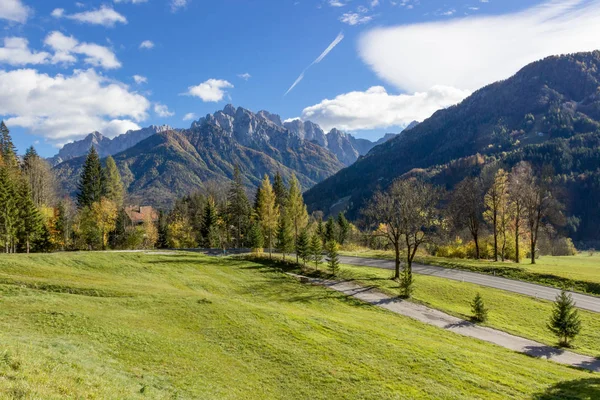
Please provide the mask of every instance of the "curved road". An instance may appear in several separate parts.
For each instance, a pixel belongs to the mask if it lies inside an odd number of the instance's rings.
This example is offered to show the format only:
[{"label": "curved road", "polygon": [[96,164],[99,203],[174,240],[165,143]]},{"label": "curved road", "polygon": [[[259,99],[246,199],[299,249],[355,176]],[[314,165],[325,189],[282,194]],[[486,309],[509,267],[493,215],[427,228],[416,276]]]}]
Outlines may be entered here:
[{"label": "curved road", "polygon": [[[559,289],[546,286],[489,275],[460,270],[413,263],[413,272],[417,274],[428,275],[476,284],[517,293],[547,300],[554,301],[556,296],[560,293]],[[379,259],[345,256],[340,256],[340,262],[344,264],[359,266],[365,266],[392,270],[396,269],[394,260]],[[572,292],[570,292],[578,308],[586,310],[600,313],[600,297],[596,297]]]},{"label": "curved road", "polygon": [[371,304],[431,325],[462,335],[479,339],[534,357],[546,359],[559,363],[590,370],[596,372],[600,372],[600,359],[582,355],[549,346],[527,339],[494,329],[478,325],[452,316],[435,309],[411,302],[390,297],[370,287],[363,287],[350,282],[342,282],[303,277],[298,275],[288,274],[306,282],[327,287]]}]

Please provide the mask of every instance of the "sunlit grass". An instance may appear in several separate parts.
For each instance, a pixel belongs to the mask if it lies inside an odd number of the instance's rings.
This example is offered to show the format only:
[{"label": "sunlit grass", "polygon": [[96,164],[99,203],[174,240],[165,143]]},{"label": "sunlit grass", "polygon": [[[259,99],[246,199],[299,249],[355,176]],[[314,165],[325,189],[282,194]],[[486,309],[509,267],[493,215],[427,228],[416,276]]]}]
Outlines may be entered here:
[{"label": "sunlit grass", "polygon": [[[304,285],[277,271],[249,261],[211,258],[189,253],[166,255],[136,253],[74,253],[68,254],[0,256],[0,398],[96,398],[100,399],[163,398],[257,399],[272,398],[316,399],[323,398],[527,398],[556,389],[556,385],[588,379],[591,374],[522,355],[447,332],[359,302],[323,288]],[[583,393],[585,385],[576,384],[573,394]]]}]

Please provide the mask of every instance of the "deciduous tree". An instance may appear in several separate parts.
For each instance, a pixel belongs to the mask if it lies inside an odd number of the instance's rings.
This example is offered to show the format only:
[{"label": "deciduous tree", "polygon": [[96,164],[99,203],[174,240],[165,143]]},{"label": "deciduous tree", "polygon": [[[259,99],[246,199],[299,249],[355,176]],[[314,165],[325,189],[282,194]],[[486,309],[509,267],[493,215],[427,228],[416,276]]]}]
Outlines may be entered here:
[{"label": "deciduous tree", "polygon": [[260,188],[260,196],[258,214],[262,229],[265,236],[267,246],[269,250],[269,257],[272,258],[272,250],[274,246],[274,241],[280,214],[279,207],[277,206],[275,193],[268,177],[265,173],[265,175]]}]

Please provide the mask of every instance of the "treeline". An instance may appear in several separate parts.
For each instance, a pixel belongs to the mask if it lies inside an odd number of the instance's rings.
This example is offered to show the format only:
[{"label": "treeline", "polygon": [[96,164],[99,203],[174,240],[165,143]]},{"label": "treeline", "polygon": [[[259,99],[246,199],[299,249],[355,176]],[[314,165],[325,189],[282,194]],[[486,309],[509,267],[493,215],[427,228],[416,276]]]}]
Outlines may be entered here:
[{"label": "treeline", "polygon": [[0,125],[0,243],[5,253],[28,252],[45,252],[61,250],[84,250],[114,248],[153,248],[158,238],[157,229],[154,222],[150,218],[140,226],[134,225],[127,215],[123,203],[125,192],[119,172],[112,157],[106,158],[104,168],[96,151],[92,146],[88,155],[80,178],[76,200],[60,196],[57,181],[49,164],[39,156],[33,147],[28,148],[21,160],[17,155],[9,130],[3,121]]},{"label": "treeline", "polygon": [[[409,297],[412,285],[412,263],[419,248],[424,247],[433,255],[448,257],[520,261],[525,254],[535,264],[543,238],[552,241],[549,246],[553,248],[562,247],[562,255],[574,254],[575,249],[571,241],[558,235],[556,228],[565,224],[566,220],[552,168],[547,166],[536,172],[528,162],[520,162],[509,171],[491,166],[484,168],[480,175],[466,178],[455,187],[454,191],[446,193],[442,188],[415,178],[397,180],[384,192],[376,193],[362,212],[371,242],[371,247],[388,246],[394,249],[396,256],[395,278],[400,280],[404,296]],[[404,260],[405,266],[401,271],[401,265]]]},{"label": "treeline", "polygon": [[205,194],[197,193],[178,200],[169,214],[162,214],[159,223],[159,246],[171,248],[192,248],[197,247],[226,249],[231,248],[248,248],[259,253],[265,251],[271,256],[274,251],[282,253],[284,258],[290,253],[295,252],[297,261],[302,260],[303,265],[312,262],[318,267],[322,261],[323,250],[332,255],[337,252],[338,245],[343,244],[357,231],[340,212],[336,219],[330,218],[324,222],[320,213],[309,216],[304,202],[300,185],[294,175],[287,185],[278,172],[273,178],[273,183],[267,174],[257,189],[252,202],[248,199],[239,168],[235,167],[233,179],[228,188],[214,186]]},{"label": "treeline", "polygon": [[48,251],[53,247],[56,237],[53,228],[56,217],[55,212],[56,197],[55,182],[50,166],[38,155],[33,147],[29,148],[22,159],[18,158],[9,130],[2,121],[0,127],[0,244],[4,252],[8,253],[38,251]]}]

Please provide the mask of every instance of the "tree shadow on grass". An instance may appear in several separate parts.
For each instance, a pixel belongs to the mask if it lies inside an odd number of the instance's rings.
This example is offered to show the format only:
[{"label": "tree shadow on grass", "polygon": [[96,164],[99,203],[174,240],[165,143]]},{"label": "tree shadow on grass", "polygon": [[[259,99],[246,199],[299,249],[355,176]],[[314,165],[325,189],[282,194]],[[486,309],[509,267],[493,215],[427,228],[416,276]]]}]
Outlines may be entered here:
[{"label": "tree shadow on grass", "polygon": [[578,399],[587,399],[591,400],[600,399],[600,380],[599,376],[594,378],[590,378],[582,379],[560,382],[550,387],[543,392],[532,395],[532,400],[537,400]]}]

